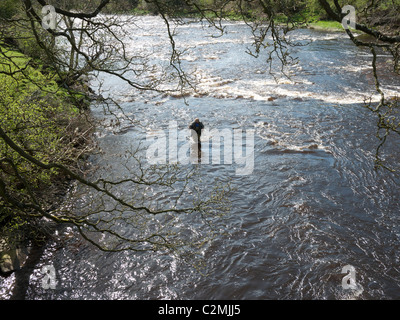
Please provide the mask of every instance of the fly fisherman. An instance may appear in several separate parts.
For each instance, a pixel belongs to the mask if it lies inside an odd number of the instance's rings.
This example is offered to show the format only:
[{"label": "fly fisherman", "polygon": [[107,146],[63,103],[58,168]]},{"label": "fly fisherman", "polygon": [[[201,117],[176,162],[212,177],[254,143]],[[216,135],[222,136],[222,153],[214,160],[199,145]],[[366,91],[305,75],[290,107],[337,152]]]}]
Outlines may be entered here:
[{"label": "fly fisherman", "polygon": [[[200,122],[199,118],[196,118],[193,123],[189,126],[189,129],[191,129],[195,131],[197,135],[197,142],[200,143],[200,140],[202,129],[204,129],[204,126],[202,122]],[[194,140],[196,140],[195,138]],[[192,133],[193,135],[193,132]]]}]

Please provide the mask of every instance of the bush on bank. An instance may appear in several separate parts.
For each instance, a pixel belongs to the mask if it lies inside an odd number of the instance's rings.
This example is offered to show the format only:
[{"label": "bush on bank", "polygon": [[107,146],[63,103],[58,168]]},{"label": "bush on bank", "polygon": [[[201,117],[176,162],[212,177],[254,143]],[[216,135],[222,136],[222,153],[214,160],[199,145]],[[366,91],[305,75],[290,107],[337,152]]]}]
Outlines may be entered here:
[{"label": "bush on bank", "polygon": [[[71,99],[71,93],[59,87],[56,74],[48,70],[43,71],[43,67],[36,63],[29,57],[1,43],[0,48],[0,126],[14,142],[30,155],[44,163],[56,162],[74,167],[85,152],[86,142],[80,131],[90,131],[81,107],[75,104],[76,100]],[[44,170],[36,166],[7,145],[4,140],[0,138],[0,177],[1,191],[22,206],[26,203],[43,202],[50,211],[66,190],[69,181],[55,170]],[[11,207],[0,195],[0,238],[3,242],[0,251],[10,250],[28,241],[39,241],[45,237],[45,232],[38,216],[27,214],[26,208],[18,210],[16,206]]]}]

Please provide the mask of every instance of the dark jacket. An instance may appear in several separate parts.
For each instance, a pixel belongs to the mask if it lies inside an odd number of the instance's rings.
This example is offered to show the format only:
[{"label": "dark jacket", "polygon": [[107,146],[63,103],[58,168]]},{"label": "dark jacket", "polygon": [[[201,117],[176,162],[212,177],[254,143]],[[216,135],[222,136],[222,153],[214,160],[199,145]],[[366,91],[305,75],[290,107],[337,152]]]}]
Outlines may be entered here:
[{"label": "dark jacket", "polygon": [[193,122],[189,127],[189,129],[191,129],[195,130],[198,135],[201,135],[201,130],[204,129],[204,124],[203,126],[202,122]]}]

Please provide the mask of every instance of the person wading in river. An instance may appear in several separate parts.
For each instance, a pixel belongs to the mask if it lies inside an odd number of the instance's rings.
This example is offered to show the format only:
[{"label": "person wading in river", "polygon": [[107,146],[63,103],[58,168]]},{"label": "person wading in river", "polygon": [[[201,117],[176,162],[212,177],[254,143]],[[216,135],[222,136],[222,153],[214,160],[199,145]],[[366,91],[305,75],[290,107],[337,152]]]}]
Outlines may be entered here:
[{"label": "person wading in river", "polygon": [[[189,126],[189,130],[190,129],[194,130],[197,135],[197,141],[199,144],[201,143],[200,140],[202,129],[204,129],[204,126],[202,122],[197,118],[196,118],[193,123]],[[194,140],[196,141],[195,136],[194,138],[194,133],[192,130],[192,135]]]}]

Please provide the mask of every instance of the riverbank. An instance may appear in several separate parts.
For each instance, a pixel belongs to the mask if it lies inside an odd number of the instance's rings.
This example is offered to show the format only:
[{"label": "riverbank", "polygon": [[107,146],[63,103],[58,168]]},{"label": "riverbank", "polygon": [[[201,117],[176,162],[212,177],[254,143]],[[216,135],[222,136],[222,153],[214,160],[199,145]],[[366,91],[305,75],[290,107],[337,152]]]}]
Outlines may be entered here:
[{"label": "riverbank", "polygon": [[307,25],[307,28],[317,30],[326,31],[328,32],[333,31],[331,32],[345,31],[342,25],[338,22],[334,21],[320,20],[321,21],[312,22]]},{"label": "riverbank", "polygon": [[[93,125],[90,121],[89,99],[90,89],[83,80],[68,88],[61,87],[57,73],[24,54],[10,44],[2,43],[0,47],[1,54],[0,63],[0,127],[16,143],[32,156],[43,162],[58,162],[80,171],[79,164],[91,150]],[[49,223],[43,220],[34,210],[28,208],[38,203],[44,211],[52,211],[61,205],[73,181],[67,176],[53,170],[43,170],[16,152],[1,139],[0,144],[0,175],[2,186],[0,201],[0,276],[7,277],[17,270],[22,269],[30,258],[30,254],[36,251],[50,234],[51,230]],[[5,196],[19,203],[18,207],[5,200]]]},{"label": "riverbank", "polygon": [[[310,19],[308,23],[303,26],[310,29],[332,32],[344,31],[342,24],[336,21],[320,19],[314,18]],[[192,18],[199,19],[205,17],[211,19],[215,19],[215,14],[211,12],[207,12],[203,13],[204,16],[197,12],[187,12],[183,11],[175,13],[177,17],[184,18]],[[137,16],[152,16],[157,15],[157,12],[153,12],[142,8],[138,8],[131,11],[130,10],[130,14]],[[232,21],[243,21],[243,16],[240,14],[232,11],[230,14],[228,14],[223,18]],[[279,17],[276,19],[276,23],[279,24],[284,23],[284,17]]]}]

